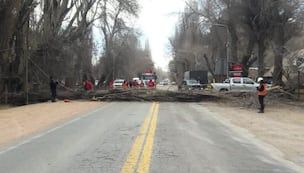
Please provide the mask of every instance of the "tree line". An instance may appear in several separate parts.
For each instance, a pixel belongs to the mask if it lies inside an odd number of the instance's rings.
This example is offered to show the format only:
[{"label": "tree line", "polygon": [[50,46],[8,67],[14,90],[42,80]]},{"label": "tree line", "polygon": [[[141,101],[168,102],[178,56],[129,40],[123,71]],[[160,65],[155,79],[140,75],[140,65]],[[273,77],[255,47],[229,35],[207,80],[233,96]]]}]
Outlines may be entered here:
[{"label": "tree line", "polygon": [[[153,68],[149,47],[142,48],[139,41],[140,33],[132,25],[130,20],[134,19],[138,16],[139,6],[137,0],[0,0],[0,94],[7,92],[21,92],[25,90],[27,81],[30,85],[26,87],[33,87],[34,84],[44,88],[48,86],[48,81],[50,76],[62,81],[68,86],[80,85],[83,80],[95,78],[107,81],[120,77],[128,77],[142,70],[138,67]],[[101,42],[101,55],[97,54],[98,50],[94,42],[93,28],[97,28],[102,35]],[[91,58],[98,56],[98,61],[93,64]]]},{"label": "tree line", "polygon": [[272,73],[274,85],[284,85],[282,78],[285,73],[283,66],[283,61],[285,56],[294,51],[304,48],[303,42],[304,2],[300,0],[217,0],[210,1],[205,0],[189,0],[183,12],[179,18],[179,23],[176,27],[176,31],[174,35],[170,40],[172,49],[173,59],[169,65],[171,77],[180,81],[183,76],[183,72],[189,70],[208,70],[212,79],[221,80],[225,77],[226,68],[224,64],[241,64],[243,69],[243,75],[247,77],[250,67],[257,67],[258,71],[258,76],[263,76],[269,69],[269,67],[273,67]]}]

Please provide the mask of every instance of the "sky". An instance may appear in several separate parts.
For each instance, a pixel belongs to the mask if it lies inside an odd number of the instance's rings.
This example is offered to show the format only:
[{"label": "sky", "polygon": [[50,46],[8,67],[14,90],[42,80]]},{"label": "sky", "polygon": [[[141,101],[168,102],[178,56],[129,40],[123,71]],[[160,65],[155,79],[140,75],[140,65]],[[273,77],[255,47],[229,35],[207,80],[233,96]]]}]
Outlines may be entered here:
[{"label": "sky", "polygon": [[142,31],[144,40],[149,40],[152,56],[154,62],[156,67],[159,67],[166,71],[168,70],[168,64],[171,58],[169,50],[170,45],[169,42],[169,38],[174,34],[176,23],[177,25],[179,14],[183,11],[185,4],[185,0],[138,0],[141,7],[141,10],[139,14],[139,18],[136,25],[138,25],[139,29]]},{"label": "sky", "polygon": [[[169,39],[174,33],[176,24],[178,23],[179,14],[183,11],[185,4],[185,0],[138,0],[140,7],[140,11],[138,17],[133,24],[135,28],[142,32],[141,40],[143,47],[147,39],[149,41],[153,62],[155,63],[155,67],[161,67],[164,71],[168,71],[168,64],[172,57],[171,58]],[[97,27],[93,27],[93,31],[95,39],[97,49],[100,50],[102,49],[102,36],[101,31]],[[98,59],[97,55],[92,62],[96,63]]]}]

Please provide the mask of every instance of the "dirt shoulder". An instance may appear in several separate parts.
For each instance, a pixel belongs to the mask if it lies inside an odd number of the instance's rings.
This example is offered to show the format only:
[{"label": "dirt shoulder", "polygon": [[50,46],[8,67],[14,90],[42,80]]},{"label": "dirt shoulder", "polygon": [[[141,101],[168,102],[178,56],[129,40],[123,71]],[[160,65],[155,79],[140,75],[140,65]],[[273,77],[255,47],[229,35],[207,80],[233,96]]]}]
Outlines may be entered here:
[{"label": "dirt shoulder", "polygon": [[279,150],[284,154],[284,158],[293,162],[304,169],[304,108],[299,107],[295,106],[289,106],[282,104],[278,104],[271,106],[267,106],[265,114],[258,114],[256,109],[246,109],[238,107],[231,107],[226,104],[222,103],[203,103],[209,110],[216,113],[216,115],[223,119],[227,120],[233,124],[242,128],[249,130],[256,138],[273,146]]},{"label": "dirt shoulder", "polygon": [[102,103],[98,102],[90,102],[75,101],[67,103],[62,102],[37,104],[5,109],[0,109],[0,145],[6,144],[15,140],[47,128],[51,126],[64,121],[93,109],[101,106]]}]

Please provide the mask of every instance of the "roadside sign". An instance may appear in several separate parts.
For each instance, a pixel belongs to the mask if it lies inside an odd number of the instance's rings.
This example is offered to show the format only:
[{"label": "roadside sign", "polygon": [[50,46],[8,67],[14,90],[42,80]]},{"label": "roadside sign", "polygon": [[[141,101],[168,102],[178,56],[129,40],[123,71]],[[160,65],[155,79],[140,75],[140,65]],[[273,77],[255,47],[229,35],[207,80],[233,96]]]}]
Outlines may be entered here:
[{"label": "roadside sign", "polygon": [[241,64],[232,64],[230,68],[229,75],[230,73],[230,77],[242,77],[243,75],[243,65]]}]

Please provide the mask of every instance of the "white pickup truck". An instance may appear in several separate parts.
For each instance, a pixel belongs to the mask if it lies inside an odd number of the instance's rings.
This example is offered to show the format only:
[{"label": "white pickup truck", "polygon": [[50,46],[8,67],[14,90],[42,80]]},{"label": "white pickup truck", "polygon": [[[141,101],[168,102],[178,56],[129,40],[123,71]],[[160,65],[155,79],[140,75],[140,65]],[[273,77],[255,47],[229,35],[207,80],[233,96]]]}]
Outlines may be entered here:
[{"label": "white pickup truck", "polygon": [[252,80],[252,79],[244,77],[238,78],[231,78],[227,79],[222,83],[212,83],[211,85],[213,89],[213,91],[220,92],[230,91],[241,92],[256,92],[259,85],[259,84]]}]

